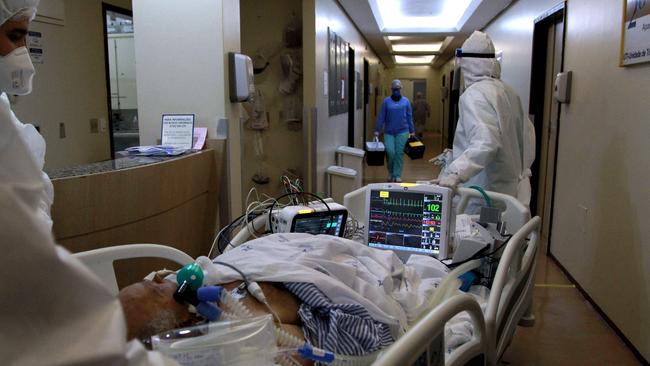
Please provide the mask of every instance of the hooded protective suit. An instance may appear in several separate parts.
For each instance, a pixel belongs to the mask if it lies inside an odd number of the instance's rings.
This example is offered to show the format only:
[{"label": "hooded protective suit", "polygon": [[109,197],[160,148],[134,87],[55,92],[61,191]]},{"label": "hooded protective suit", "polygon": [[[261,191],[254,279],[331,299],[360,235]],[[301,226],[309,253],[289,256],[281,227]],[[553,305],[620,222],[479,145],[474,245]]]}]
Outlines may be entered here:
[{"label": "hooded protective suit", "polygon": [[[52,185],[41,170],[44,158],[44,141],[32,126],[20,124],[11,110],[5,94],[0,99],[0,252],[0,353],[3,365],[123,365],[176,364],[157,353],[147,352],[139,342],[126,342],[126,325],[119,301],[103,285],[100,280],[75,258],[54,243],[48,212],[51,201]],[[30,6],[35,7],[39,1],[0,0],[0,18],[3,22]]]},{"label": "hooded protective suit", "polygon": [[[534,159],[535,147],[534,127],[524,112],[519,98],[513,89],[500,80],[501,71],[499,62],[493,56],[488,58],[474,57],[461,57],[460,64],[465,82],[465,90],[459,100],[459,119],[455,133],[453,147],[453,160],[445,169],[441,178],[441,182],[446,179],[462,183],[466,186],[477,185],[487,190],[508,194],[517,197],[526,207],[530,201],[530,167]],[[475,31],[462,46],[462,54],[494,54],[495,50],[491,39],[484,33]]]}]

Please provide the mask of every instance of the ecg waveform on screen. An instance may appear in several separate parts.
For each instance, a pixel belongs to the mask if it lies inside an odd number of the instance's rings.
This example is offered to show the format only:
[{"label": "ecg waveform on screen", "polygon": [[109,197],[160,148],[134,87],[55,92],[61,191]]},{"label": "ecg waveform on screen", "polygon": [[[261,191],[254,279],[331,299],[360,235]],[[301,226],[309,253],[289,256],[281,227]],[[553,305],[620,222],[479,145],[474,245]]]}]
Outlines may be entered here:
[{"label": "ecg waveform on screen", "polygon": [[422,210],[423,200],[410,199],[394,198],[388,198],[381,201],[384,206],[399,206],[400,208],[404,208],[413,207]]},{"label": "ecg waveform on screen", "polygon": [[368,243],[373,246],[391,249],[410,248],[415,251],[434,252],[439,249],[442,216],[439,212],[442,201],[442,196],[407,192],[383,191],[371,191],[368,216],[369,220],[368,235]]},{"label": "ecg waveform on screen", "polygon": [[421,234],[421,230],[423,217],[422,213],[400,212],[383,208],[370,210],[370,220],[371,228],[375,228],[379,230],[385,230],[393,232],[397,232],[415,234]]}]

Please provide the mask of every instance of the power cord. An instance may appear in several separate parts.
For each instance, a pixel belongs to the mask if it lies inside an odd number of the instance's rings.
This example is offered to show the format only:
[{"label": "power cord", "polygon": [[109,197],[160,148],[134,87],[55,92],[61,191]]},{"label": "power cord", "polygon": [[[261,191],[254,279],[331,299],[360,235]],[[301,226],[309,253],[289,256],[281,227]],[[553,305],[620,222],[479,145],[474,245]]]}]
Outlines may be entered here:
[{"label": "power cord", "polygon": [[[300,195],[306,195],[314,197],[323,203],[327,209],[329,214],[331,211],[329,205],[319,196],[309,192],[290,192],[278,197],[271,205],[268,216],[268,222],[271,233],[274,233],[273,229],[272,218],[273,214],[273,210],[279,200],[286,197]],[[330,224],[334,221],[330,214]]]}]

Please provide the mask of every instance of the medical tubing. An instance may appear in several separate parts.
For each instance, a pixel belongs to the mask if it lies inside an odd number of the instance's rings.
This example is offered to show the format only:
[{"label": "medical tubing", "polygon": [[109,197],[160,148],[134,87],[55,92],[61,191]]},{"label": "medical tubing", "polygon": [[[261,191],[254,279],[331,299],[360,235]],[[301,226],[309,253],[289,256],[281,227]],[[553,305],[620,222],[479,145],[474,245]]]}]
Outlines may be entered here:
[{"label": "medical tubing", "polygon": [[[340,355],[312,346],[280,327],[276,326],[275,331],[277,343],[281,346],[295,348],[298,353],[304,356],[315,355],[313,356],[320,359],[315,361],[326,362],[321,360],[333,358],[333,362],[327,362],[333,365],[347,365],[345,366],[367,365],[378,357],[379,351],[363,356],[352,356]],[[224,311],[221,317],[232,320],[234,316],[238,318],[251,318],[253,315],[246,305],[234,298],[226,291],[222,291],[221,298],[221,303],[231,311],[231,313]]]},{"label": "medical tubing", "polygon": [[493,207],[491,198],[490,198],[482,187],[476,185],[473,185],[468,187],[468,188],[474,189],[480,192],[485,200],[488,207]]},{"label": "medical tubing", "polygon": [[312,346],[303,340],[281,328],[276,326],[275,329],[276,339],[279,346],[295,349],[297,353],[306,359],[334,365],[358,366],[368,365],[376,359],[380,352],[378,351],[362,356],[357,356],[341,355]]},{"label": "medical tubing", "polygon": [[[324,204],[330,214],[331,210],[331,209],[327,203],[322,198],[315,194],[308,192],[292,192],[279,196],[271,205],[269,211],[268,218],[268,222],[269,228],[271,233],[274,233],[273,229],[272,218],[273,210],[278,200],[289,196],[300,195],[307,195],[315,198],[319,200]],[[330,215],[330,223],[332,223],[333,217]]]},{"label": "medical tubing", "polygon": [[228,308],[232,314],[238,318],[251,318],[254,316],[249,309],[243,304],[229,294],[228,291],[223,291],[221,295],[221,304]]},{"label": "medical tubing", "polygon": [[420,314],[412,324],[416,323],[433,308],[441,303],[445,299],[450,297],[454,293],[457,288],[454,284],[458,284],[460,287],[460,280],[457,280],[459,276],[469,271],[479,267],[481,263],[480,260],[473,260],[468,262],[464,263],[453,270],[445,276],[445,278],[440,284],[428,302],[420,313]]},{"label": "medical tubing", "polygon": [[247,277],[243,272],[233,265],[225,262],[217,261],[212,261],[212,263],[230,268],[231,269],[238,273],[242,278],[243,282],[245,283],[247,287],[251,284]]}]

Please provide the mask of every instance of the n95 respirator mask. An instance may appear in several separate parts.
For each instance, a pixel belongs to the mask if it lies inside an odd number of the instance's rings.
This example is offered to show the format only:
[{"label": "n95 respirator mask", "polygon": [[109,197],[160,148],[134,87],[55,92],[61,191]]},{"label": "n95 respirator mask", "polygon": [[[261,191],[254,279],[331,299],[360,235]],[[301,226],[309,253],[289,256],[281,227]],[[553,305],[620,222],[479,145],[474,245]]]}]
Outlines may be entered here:
[{"label": "n95 respirator mask", "polygon": [[13,95],[26,95],[32,92],[32,80],[35,73],[35,70],[30,58],[28,49],[23,46],[15,49],[4,57],[0,55],[0,91]]}]

